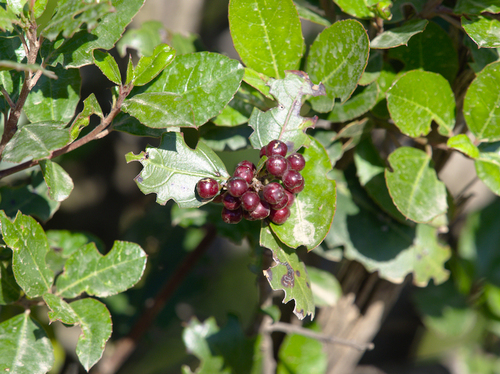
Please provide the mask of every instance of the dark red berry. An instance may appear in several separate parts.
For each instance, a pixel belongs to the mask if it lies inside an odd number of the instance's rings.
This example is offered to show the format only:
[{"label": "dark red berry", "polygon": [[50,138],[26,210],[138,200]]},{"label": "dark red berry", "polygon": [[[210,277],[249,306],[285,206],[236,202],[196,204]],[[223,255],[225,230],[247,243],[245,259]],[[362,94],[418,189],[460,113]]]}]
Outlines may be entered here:
[{"label": "dark red berry", "polygon": [[246,191],[241,197],[241,203],[244,210],[249,211],[254,211],[258,206],[260,202],[260,198],[258,194],[256,192],[252,191]]},{"label": "dark red berry", "polygon": [[289,170],[286,170],[282,177],[283,185],[289,190],[293,189],[293,188],[298,186],[303,183],[304,179],[301,174],[297,171],[292,169],[287,169]]},{"label": "dark red berry", "polygon": [[269,203],[272,204],[276,204],[280,202],[285,196],[285,192],[283,188],[280,184],[275,182],[271,182],[265,186],[264,187],[262,191],[264,199]]},{"label": "dark red berry", "polygon": [[305,182],[303,178],[302,181],[299,185],[295,186],[297,187],[290,188],[288,189],[291,193],[296,194],[301,192],[304,188]]},{"label": "dark red berry", "polygon": [[217,181],[209,177],[199,180],[196,186],[196,190],[197,190],[199,196],[203,199],[209,199],[215,197],[219,191],[219,185]]},{"label": "dark red berry", "polygon": [[295,199],[295,195],[291,192],[286,189],[285,188],[285,192],[288,198],[287,204],[286,207],[290,208],[293,204]]},{"label": "dark red berry", "polygon": [[235,210],[230,210],[224,207],[221,214],[222,220],[226,223],[231,224],[235,224],[241,221],[242,217],[243,217],[243,213],[241,208],[239,208]]},{"label": "dark red berry", "polygon": [[250,168],[252,172],[256,170],[256,166],[251,162],[247,160],[244,160],[237,164],[237,167],[241,166],[245,166]]},{"label": "dark red berry", "polygon": [[238,209],[241,205],[241,201],[240,198],[235,197],[226,192],[226,193],[223,194],[222,204],[223,202],[224,207],[228,209],[229,210],[234,210]]},{"label": "dark red berry", "polygon": [[287,159],[289,162],[290,168],[294,170],[299,171],[303,170],[305,166],[305,161],[304,157],[300,154],[299,153],[295,153],[287,157]]},{"label": "dark red berry", "polygon": [[220,194],[216,196],[212,201],[214,203],[222,203],[223,195],[224,194]]},{"label": "dark red berry", "polygon": [[260,158],[263,158],[261,157],[266,156],[266,146],[263,146],[260,151]]},{"label": "dark red berry", "polygon": [[259,204],[255,210],[251,212],[249,212],[250,217],[254,220],[261,220],[269,216],[270,212],[270,206],[266,201],[260,200]]},{"label": "dark red berry", "polygon": [[247,166],[243,165],[241,165],[236,168],[234,173],[233,176],[235,177],[239,177],[243,178],[249,185],[252,181],[254,176],[254,172]]},{"label": "dark red berry", "polygon": [[278,210],[283,208],[286,206],[288,206],[288,194],[287,196],[286,191],[285,189],[285,194],[283,198],[278,203],[271,205],[271,208],[275,210]]},{"label": "dark red berry", "polygon": [[268,172],[273,175],[277,177],[281,177],[286,170],[287,170],[288,166],[287,160],[282,156],[280,155],[275,155],[270,157],[269,157],[267,161],[266,162],[266,167]]},{"label": "dark red berry", "polygon": [[266,147],[266,155],[269,157],[275,155],[280,155],[284,157],[286,156],[288,149],[287,150],[287,145],[283,142],[279,140],[272,140]]},{"label": "dark red berry", "polygon": [[247,182],[243,178],[239,177],[230,177],[227,183],[227,187],[229,194],[230,194],[235,197],[239,197],[241,196],[248,190],[249,186]]},{"label": "dark red berry", "polygon": [[278,224],[283,224],[289,218],[290,214],[290,210],[286,207],[283,208],[278,210],[271,209],[269,216],[270,219],[273,223]]}]

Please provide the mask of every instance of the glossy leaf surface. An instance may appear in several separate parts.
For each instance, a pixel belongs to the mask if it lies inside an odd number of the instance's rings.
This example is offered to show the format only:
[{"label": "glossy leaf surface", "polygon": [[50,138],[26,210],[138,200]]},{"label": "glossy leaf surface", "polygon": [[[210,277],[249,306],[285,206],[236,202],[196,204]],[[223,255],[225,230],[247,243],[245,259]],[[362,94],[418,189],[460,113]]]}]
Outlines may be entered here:
[{"label": "glossy leaf surface", "polygon": [[229,26],[234,46],[244,64],[258,72],[274,78],[284,78],[284,70],[293,70],[298,69],[304,50],[304,43],[301,30],[300,20],[292,0],[231,0],[229,4]]},{"label": "glossy leaf surface", "polygon": [[475,160],[475,166],[477,175],[496,195],[500,195],[500,154],[491,152],[483,152],[485,153],[480,153],[479,157]]},{"label": "glossy leaf surface", "polygon": [[307,6],[297,2],[293,2],[298,12],[300,18],[320,25],[327,27],[331,25],[331,22],[317,13],[308,8]]},{"label": "glossy leaf surface", "polygon": [[49,196],[52,200],[60,202],[66,199],[70,194],[74,187],[73,181],[67,172],[58,164],[47,159],[40,162],[40,166],[46,183],[48,187],[49,192]]},{"label": "glossy leaf surface", "polygon": [[99,50],[93,50],[93,59],[94,63],[109,80],[117,85],[120,85],[122,81],[120,71],[117,63],[113,57],[107,52]]},{"label": "glossy leaf surface", "polygon": [[41,296],[50,291],[54,278],[54,274],[47,266],[45,259],[47,253],[50,249],[48,243],[47,238],[40,224],[33,217],[24,215],[20,211],[12,222],[2,210],[0,217],[3,239],[7,245],[13,250],[12,264],[13,272],[17,282],[29,298]]},{"label": "glossy leaf surface", "polygon": [[407,45],[408,42],[413,35],[423,32],[428,23],[428,20],[415,19],[405,22],[404,26],[397,27],[386,31],[379,35],[370,42],[370,48],[377,49],[387,49],[396,47],[402,45]]},{"label": "glossy leaf surface", "polygon": [[475,160],[479,155],[479,149],[473,143],[469,137],[465,134],[458,134],[448,139],[447,144],[448,147],[456,149],[466,155]]},{"label": "glossy leaf surface", "polygon": [[436,121],[439,127],[438,130],[440,134],[447,136],[451,136],[455,122],[455,100],[454,95],[448,82],[439,74],[417,70],[408,72],[398,79],[387,93],[387,100],[389,112],[397,127],[406,135],[413,137],[425,136],[430,132],[432,120]]},{"label": "glossy leaf surface", "polygon": [[388,160],[393,171],[385,170],[385,175],[390,194],[396,206],[401,213],[408,218],[416,222],[429,222],[435,217],[447,211],[446,190],[445,186],[437,177],[436,172],[430,165],[431,159],[429,155],[422,151],[415,148],[405,147],[400,147],[390,154]]},{"label": "glossy leaf surface", "polygon": [[291,299],[295,300],[294,314],[301,320],[310,315],[313,320],[315,313],[315,308],[314,299],[311,287],[311,283],[304,264],[298,257],[295,250],[289,248],[281,242],[272,232],[268,226],[263,226],[261,230],[260,239],[260,245],[273,250],[273,258],[276,264],[268,269],[263,271],[273,290],[284,290],[285,296],[282,303],[288,303]]},{"label": "glossy leaf surface", "polygon": [[132,81],[135,86],[141,86],[147,84],[159,74],[166,66],[172,62],[175,56],[175,50],[166,44],[162,43],[155,47],[151,55],[141,57],[134,70],[134,77]]},{"label": "glossy leaf surface", "polygon": [[84,292],[90,295],[94,295],[100,297],[107,297],[125,291],[137,283],[141,277],[145,268],[146,262],[146,254],[138,244],[128,242],[116,241],[111,250],[104,256],[99,253],[94,243],[89,243],[71,255],[65,265],[65,270],[63,274],[59,276],[56,283],[57,289],[57,294],[68,298],[72,298],[77,296]]},{"label": "glossy leaf surface", "polygon": [[480,16],[469,16],[469,18],[462,17],[461,22],[465,31],[478,46],[480,48],[493,48],[500,47],[500,21],[491,17],[479,15]]},{"label": "glossy leaf surface", "polygon": [[379,92],[377,83],[373,83],[365,88],[362,88],[352,96],[344,103],[335,105],[332,111],[328,115],[327,119],[332,122],[346,122],[354,119],[362,115],[367,112],[376,104]]},{"label": "glossy leaf surface", "polygon": [[369,0],[368,1],[364,0],[335,0],[334,2],[340,7],[342,11],[348,14],[358,18],[371,18],[375,16],[375,14],[368,5],[372,5],[376,4],[376,2]]},{"label": "glossy leaf surface", "polygon": [[52,344],[41,326],[31,318],[28,313],[22,313],[5,321],[0,324],[0,351],[3,353],[0,356],[0,371],[11,374],[46,374],[51,368],[54,361],[54,356]]},{"label": "glossy leaf surface", "polygon": [[100,106],[93,92],[83,102],[84,106],[83,110],[78,114],[72,124],[70,129],[71,139],[73,141],[77,138],[83,128],[89,125],[91,115],[95,114],[102,120],[104,117]]},{"label": "glossy leaf surface", "polygon": [[337,22],[327,28],[319,35],[311,46],[307,60],[306,72],[309,74],[311,81],[317,84],[323,83],[326,89],[326,97],[311,98],[310,101],[314,110],[324,113],[332,110],[336,98],[340,98],[343,103],[350,97],[362,75],[368,60],[369,50],[369,41],[365,30],[361,24],[354,20],[346,20]]},{"label": "glossy leaf surface", "polygon": [[479,14],[484,12],[495,13],[500,13],[500,4],[495,0],[458,0],[456,6],[455,4],[454,13],[461,14],[461,13],[470,14]]}]

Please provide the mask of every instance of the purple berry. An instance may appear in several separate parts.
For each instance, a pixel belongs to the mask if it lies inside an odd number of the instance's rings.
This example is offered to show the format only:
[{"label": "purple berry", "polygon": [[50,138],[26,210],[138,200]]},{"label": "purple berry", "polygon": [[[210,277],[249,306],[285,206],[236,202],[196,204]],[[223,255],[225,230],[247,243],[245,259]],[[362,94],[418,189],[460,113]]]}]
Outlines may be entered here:
[{"label": "purple berry", "polygon": [[295,199],[295,195],[291,192],[286,189],[285,188],[285,192],[288,198],[287,204],[286,207],[290,208],[293,204]]},{"label": "purple berry", "polygon": [[224,207],[221,214],[222,220],[226,223],[231,224],[235,224],[241,221],[242,217],[243,217],[243,213],[241,207],[236,210],[228,210],[228,209]]},{"label": "purple berry", "polygon": [[233,196],[226,192],[223,196],[222,202],[225,208],[229,210],[234,210],[238,209],[241,205],[241,200],[238,198]]},{"label": "purple berry", "polygon": [[301,174],[297,171],[292,169],[287,169],[289,170],[286,170],[282,177],[283,185],[289,190],[290,190],[298,186],[304,182],[304,179]]},{"label": "purple berry", "polygon": [[272,209],[277,210],[281,209],[287,206],[288,206],[288,194],[287,196],[286,191],[285,189],[285,194],[283,198],[277,203],[272,205],[271,206]]},{"label": "purple berry", "polygon": [[298,185],[292,188],[288,188],[289,191],[294,194],[300,193],[304,188],[305,183],[303,179],[302,178],[302,182]]},{"label": "purple berry", "polygon": [[266,147],[266,154],[269,158],[270,157],[274,155],[280,155],[284,157],[286,156],[288,149],[287,150],[287,145],[283,142],[279,140],[272,140]]},{"label": "purple berry", "polygon": [[244,160],[237,164],[237,167],[241,166],[245,166],[249,168],[252,172],[256,171],[256,166],[251,162],[247,160]]},{"label": "purple berry", "polygon": [[273,175],[277,177],[281,177],[286,170],[287,170],[288,166],[287,160],[282,156],[280,155],[273,155],[275,156],[270,156],[266,162],[266,167],[268,172]]},{"label": "purple berry", "polygon": [[240,177],[244,179],[248,184],[252,183],[253,177],[254,177],[254,173],[249,167],[244,165],[241,165],[236,168],[234,173],[233,176],[236,177]]},{"label": "purple berry", "polygon": [[260,151],[260,154],[259,155],[261,159],[262,157],[267,155],[266,152],[266,146],[263,146]]},{"label": "purple berry", "polygon": [[261,220],[269,216],[270,212],[270,206],[266,201],[260,200],[259,204],[255,210],[251,212],[249,212],[249,216],[254,220]]},{"label": "purple berry", "polygon": [[271,182],[265,186],[264,187],[262,191],[264,199],[270,204],[276,204],[280,202],[285,196],[285,192],[283,188],[280,184],[275,182]]},{"label": "purple berry", "polygon": [[305,166],[305,161],[304,157],[300,154],[299,153],[295,153],[287,157],[287,159],[289,162],[290,168],[294,170],[299,171],[303,170]]},{"label": "purple berry", "polygon": [[196,190],[197,190],[199,196],[203,199],[210,199],[217,195],[219,191],[219,185],[217,181],[209,177],[199,180],[196,186]]},{"label": "purple berry", "polygon": [[270,219],[273,223],[278,224],[283,224],[289,218],[290,214],[290,210],[286,207],[283,208],[278,210],[271,209],[269,216]]},{"label": "purple berry", "polygon": [[227,183],[227,189],[229,193],[230,194],[235,197],[239,197],[241,196],[248,190],[249,186],[247,182],[243,178],[239,177],[230,177]]},{"label": "purple berry", "polygon": [[260,203],[260,198],[258,194],[256,192],[252,191],[246,191],[241,197],[241,201],[243,209],[250,212],[255,210],[258,206]]}]

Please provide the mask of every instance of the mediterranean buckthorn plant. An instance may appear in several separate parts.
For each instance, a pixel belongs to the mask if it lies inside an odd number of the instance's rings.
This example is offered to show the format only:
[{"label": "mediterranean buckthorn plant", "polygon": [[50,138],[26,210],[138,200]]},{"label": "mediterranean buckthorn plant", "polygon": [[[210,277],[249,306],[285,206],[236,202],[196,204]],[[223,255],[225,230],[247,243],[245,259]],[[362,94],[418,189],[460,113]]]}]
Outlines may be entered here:
[{"label": "mediterranean buckthorn plant", "polygon": [[[413,343],[415,357],[439,358],[443,352],[455,352],[465,372],[478,374],[499,372],[500,302],[500,202],[463,210],[470,198],[469,187],[478,182],[500,196],[500,2],[481,0],[306,0],[229,0],[228,9],[229,32],[239,59],[202,49],[194,36],[171,33],[158,22],[147,22],[138,28],[125,30],[145,0],[0,0],[0,122],[3,129],[0,145],[0,306],[0,371],[12,374],[70,373],[71,353],[64,353],[60,326],[79,326],[81,332],[75,348],[81,370],[99,373],[131,372],[234,373],[352,373],[402,290],[414,289],[412,300],[425,329]],[[157,202],[115,225],[130,228],[108,248],[94,235],[51,223],[76,186],[66,168],[92,154],[101,162],[108,160],[97,145],[117,135],[150,140],[120,153],[120,162],[130,170],[137,165],[140,174],[124,182]],[[242,272],[221,264],[232,279],[219,283],[214,273],[196,284],[183,281],[218,236],[249,249],[249,267]],[[108,100],[84,93],[79,69],[93,66],[109,81]],[[167,312],[172,315],[163,326],[174,335],[148,353],[139,348],[156,318]],[[210,293],[210,301],[219,308],[218,319],[189,307],[198,286]],[[231,287],[246,304],[245,322],[230,313],[225,307]],[[456,158],[475,167],[468,172],[452,167]],[[457,180],[445,179],[446,172],[460,176]],[[249,305],[251,290],[255,290],[255,305]]]}]

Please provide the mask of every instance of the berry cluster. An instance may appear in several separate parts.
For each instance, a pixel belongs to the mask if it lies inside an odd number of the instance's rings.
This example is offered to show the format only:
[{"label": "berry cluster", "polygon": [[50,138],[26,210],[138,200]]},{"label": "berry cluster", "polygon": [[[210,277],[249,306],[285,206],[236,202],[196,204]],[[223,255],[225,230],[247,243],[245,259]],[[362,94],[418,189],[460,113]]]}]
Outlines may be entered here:
[{"label": "berry cluster", "polygon": [[[245,160],[238,164],[233,174],[224,185],[220,194],[213,202],[221,202],[224,206],[222,212],[222,218],[224,222],[234,224],[239,222],[244,218],[251,221],[269,218],[274,224],[283,224],[290,215],[290,207],[295,199],[295,195],[304,189],[304,179],[299,172],[305,168],[305,158],[300,154],[294,153],[286,157],[288,151],[286,144],[279,140],[274,140],[260,150],[260,157],[267,156],[265,166],[259,172],[253,163]],[[219,192],[220,187],[217,181],[211,178],[204,178],[198,182],[196,188],[200,197],[204,199],[210,199],[216,196]]]}]

